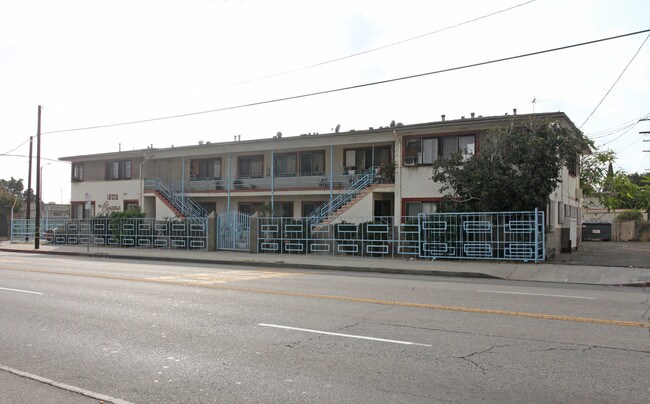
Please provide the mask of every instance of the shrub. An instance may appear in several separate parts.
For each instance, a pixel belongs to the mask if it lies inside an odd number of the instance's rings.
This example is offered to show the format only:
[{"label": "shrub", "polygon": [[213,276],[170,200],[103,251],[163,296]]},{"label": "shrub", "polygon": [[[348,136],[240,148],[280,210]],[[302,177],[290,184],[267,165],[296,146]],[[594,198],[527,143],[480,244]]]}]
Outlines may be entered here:
[{"label": "shrub", "polygon": [[641,212],[639,211],[630,210],[620,213],[616,218],[616,220],[620,222],[625,221],[639,221],[643,220],[643,216]]}]

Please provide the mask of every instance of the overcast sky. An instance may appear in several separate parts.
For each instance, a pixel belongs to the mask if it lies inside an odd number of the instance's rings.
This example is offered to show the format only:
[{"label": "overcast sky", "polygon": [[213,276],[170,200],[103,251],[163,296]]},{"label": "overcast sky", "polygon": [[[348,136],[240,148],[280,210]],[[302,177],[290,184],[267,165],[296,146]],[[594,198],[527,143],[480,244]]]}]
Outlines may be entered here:
[{"label": "overcast sky", "polygon": [[[471,115],[501,115],[517,107],[519,113],[564,111],[579,128],[637,53],[630,66],[582,130],[604,149],[609,148],[619,153],[617,169],[638,173],[650,169],[650,145],[639,132],[650,130],[650,121],[631,125],[650,114],[650,41],[647,33],[587,46],[490,65],[324,95],[245,108],[138,124],[58,133],[47,132],[149,119],[216,109],[395,78],[569,45],[650,28],[650,6],[647,0],[605,0],[376,1],[129,0],[94,1],[0,0],[0,179],[22,178],[27,186],[29,137],[36,134],[37,106],[42,104],[42,152],[43,162],[43,200],[67,203],[70,198],[70,164],[55,161],[60,157],[156,147],[188,145],[203,141],[229,141],[239,134],[242,140],[273,137],[280,130],[285,137],[312,132],[329,133],[339,123],[342,131],[389,125],[391,119],[407,124],[437,121],[443,113],[449,120]],[[440,32],[432,32],[521,4],[511,10]],[[377,50],[330,63],[326,62],[373,49]],[[433,34],[392,46],[385,46],[429,33]]]}]

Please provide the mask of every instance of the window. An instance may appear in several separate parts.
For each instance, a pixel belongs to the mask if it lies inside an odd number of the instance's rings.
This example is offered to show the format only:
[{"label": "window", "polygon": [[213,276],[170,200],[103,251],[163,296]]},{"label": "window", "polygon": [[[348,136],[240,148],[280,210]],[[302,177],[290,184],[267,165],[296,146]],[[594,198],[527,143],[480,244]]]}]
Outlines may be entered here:
[{"label": "window", "polygon": [[249,202],[245,203],[239,203],[238,208],[239,211],[246,214],[251,215],[261,211],[263,206],[263,203],[259,202]]},{"label": "window", "polygon": [[107,162],[106,169],[106,180],[115,180],[132,179],[132,162],[129,160],[118,160],[116,161],[111,161]]},{"label": "window", "polygon": [[131,210],[138,210],[139,212],[139,202],[136,200],[125,200],[123,205],[123,209],[124,211]]},{"label": "window", "polygon": [[572,154],[567,160],[567,167],[569,175],[574,177],[577,176],[578,172],[578,155],[576,154]]},{"label": "window", "polygon": [[407,202],[405,205],[405,210],[406,216],[414,217],[421,213],[434,213],[438,211],[438,202]]},{"label": "window", "polygon": [[465,135],[463,136],[454,136],[423,138],[411,138],[405,140],[404,165],[426,165],[431,164],[440,156],[447,158],[453,154],[460,152],[466,160],[475,153],[475,135]]},{"label": "window", "polygon": [[324,151],[315,151],[311,152],[300,152],[300,174],[305,176],[316,175],[323,175],[324,171],[324,167],[325,155]]},{"label": "window", "polygon": [[238,157],[238,178],[259,178],[263,177],[263,162],[264,160],[263,155],[255,155],[253,156],[244,156]]},{"label": "window", "polygon": [[276,154],[274,164],[274,177],[286,177],[295,176],[297,171],[297,155],[294,153],[289,153],[285,154]]},{"label": "window", "polygon": [[76,164],[72,164],[72,181],[74,182],[78,182],[83,181],[84,177],[84,167],[83,163],[74,163]]},{"label": "window", "polygon": [[274,216],[276,217],[280,217],[289,218],[293,217],[293,202],[274,202]]},{"label": "window", "polygon": [[303,202],[302,207],[302,216],[305,217],[309,216],[311,214],[323,204],[325,202]]},{"label": "window", "polygon": [[91,209],[86,209],[86,202],[71,202],[71,219],[81,219],[90,217],[94,217],[95,205],[93,201],[91,204]]},{"label": "window", "polygon": [[[259,202],[243,202],[238,205],[239,211],[246,214],[251,215],[256,214],[254,213],[259,212],[265,215],[268,215],[271,206],[269,202],[265,203]],[[293,202],[274,202],[274,217],[293,217]]]},{"label": "window", "polygon": [[345,159],[344,166],[349,170],[354,170],[358,172],[362,172],[368,169],[372,166],[372,148],[363,148],[361,149],[353,149],[345,151]]},{"label": "window", "polygon": [[221,179],[221,161],[220,157],[215,159],[194,159],[190,161],[190,180],[204,180]]}]

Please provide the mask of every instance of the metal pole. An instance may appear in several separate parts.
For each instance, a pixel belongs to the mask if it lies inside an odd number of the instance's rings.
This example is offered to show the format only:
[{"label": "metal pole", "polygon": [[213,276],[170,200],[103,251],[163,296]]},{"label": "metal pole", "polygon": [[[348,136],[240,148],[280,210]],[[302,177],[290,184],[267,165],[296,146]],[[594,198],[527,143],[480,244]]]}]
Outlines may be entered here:
[{"label": "metal pole", "polygon": [[534,211],[535,217],[535,249],[534,258],[535,256],[534,262],[537,263],[538,261],[538,257],[539,237],[538,208],[535,208],[535,213]]},{"label": "metal pole", "polygon": [[274,211],[275,213],[274,206],[274,165],[275,161],[274,150],[271,150],[271,166],[270,170],[271,174],[271,217],[274,217]]},{"label": "metal pole", "polygon": [[230,212],[231,207],[230,209],[231,187],[231,152],[228,152],[228,159],[227,180],[228,184],[227,191],[228,191],[227,196],[227,212]]},{"label": "metal pole", "polygon": [[26,220],[27,230],[25,236],[25,241],[27,242],[29,238],[29,224],[31,217],[31,198],[32,190],[31,192],[32,184],[32,159],[33,151],[32,153],[33,147],[33,136],[30,136],[29,160],[28,179],[27,191],[26,204],[26,217],[25,215]]},{"label": "metal pole", "polygon": [[185,205],[185,183],[184,185],[185,177],[185,159],[183,156],[182,161],[182,168],[181,187],[181,193],[182,197],[183,205]]},{"label": "metal pole", "polygon": [[[333,197],[333,145],[330,145],[330,161],[329,166],[330,170],[329,181],[330,194],[329,205],[331,208],[331,205]],[[331,211],[327,213],[331,216]]]},{"label": "metal pole", "polygon": [[40,246],[40,221],[41,217],[40,210],[40,203],[41,195],[40,188],[41,184],[40,171],[40,166],[41,134],[41,107],[39,104],[38,109],[38,115],[37,138],[37,154],[36,191],[37,191],[35,204],[36,215],[35,222],[35,241],[34,248],[39,250]]}]

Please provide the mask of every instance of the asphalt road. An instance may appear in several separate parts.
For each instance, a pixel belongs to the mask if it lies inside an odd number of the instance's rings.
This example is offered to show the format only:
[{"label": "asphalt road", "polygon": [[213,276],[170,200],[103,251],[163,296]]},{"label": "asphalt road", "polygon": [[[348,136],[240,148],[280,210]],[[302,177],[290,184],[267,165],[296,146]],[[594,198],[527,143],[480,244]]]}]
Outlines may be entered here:
[{"label": "asphalt road", "polygon": [[288,270],[70,258],[41,255],[0,253],[0,383],[3,387],[0,402],[91,402],[95,401],[160,402],[489,402],[650,402],[650,291],[641,289],[372,274]]}]

